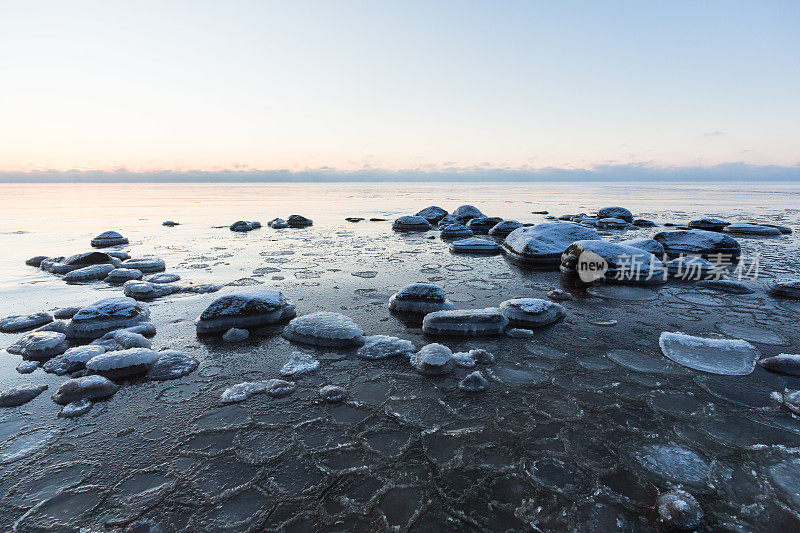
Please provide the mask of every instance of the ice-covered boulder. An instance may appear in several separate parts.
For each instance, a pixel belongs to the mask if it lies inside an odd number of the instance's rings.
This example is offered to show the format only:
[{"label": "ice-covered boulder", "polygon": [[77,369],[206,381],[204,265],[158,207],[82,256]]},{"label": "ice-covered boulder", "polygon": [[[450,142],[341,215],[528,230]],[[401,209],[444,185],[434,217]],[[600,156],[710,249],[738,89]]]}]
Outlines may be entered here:
[{"label": "ice-covered boulder", "polygon": [[57,319],[69,319],[73,317],[81,308],[73,305],[72,307],[65,307],[57,309],[53,313],[53,317]]},{"label": "ice-covered boulder", "polygon": [[165,270],[165,263],[163,259],[152,257],[146,257],[142,258],[134,258],[128,259],[122,262],[122,267],[125,268],[138,270],[144,273],[150,273],[161,272]]},{"label": "ice-covered boulder", "polygon": [[436,224],[443,218],[448,215],[448,212],[442,208],[437,206],[430,206],[417,212],[415,216],[419,216],[426,219],[430,224]]},{"label": "ice-covered boulder", "polygon": [[710,231],[715,231],[720,232],[731,223],[720,219],[708,217],[708,218],[695,219],[688,223],[688,228]]},{"label": "ice-covered boulder", "polygon": [[415,350],[414,344],[410,341],[390,336],[382,335],[366,336],[364,345],[359,348],[357,352],[357,356],[367,359],[381,359],[398,356],[409,357]]},{"label": "ice-covered boulder", "polygon": [[723,232],[733,234],[767,236],[773,236],[780,235],[781,231],[776,227],[747,223],[733,223],[723,227]]},{"label": "ice-covered boulder", "polygon": [[142,279],[143,274],[140,270],[129,268],[117,268],[110,271],[104,279],[104,281],[110,284],[122,284],[128,281]]},{"label": "ice-covered boulder", "polygon": [[350,318],[342,314],[322,311],[293,318],[283,330],[283,336],[290,341],[317,346],[334,347],[357,347],[363,345],[365,339],[358,325]]},{"label": "ice-covered boulder", "polygon": [[119,386],[107,378],[100,375],[92,375],[70,379],[63,383],[59,388],[51,397],[56,404],[63,405],[82,400],[97,400],[111,396],[119,390]]},{"label": "ice-covered boulder", "polygon": [[581,240],[600,239],[598,233],[593,229],[567,222],[549,222],[529,227],[522,227],[511,232],[506,238],[503,244],[503,250],[510,260],[519,264],[536,268],[545,268],[556,267],[560,264],[562,254],[571,243]]},{"label": "ice-covered boulder", "polygon": [[120,260],[106,253],[100,252],[89,252],[85,253],[77,254],[65,258],[63,257],[52,258],[42,261],[40,265],[40,269],[56,274],[63,274],[89,266],[100,264],[111,264],[115,266],[119,266]]},{"label": "ice-covered boulder", "polygon": [[182,278],[178,275],[173,273],[158,273],[147,277],[145,280],[150,283],[161,284],[173,283],[178,281]]},{"label": "ice-covered boulder", "polygon": [[490,254],[501,253],[501,247],[495,242],[485,239],[474,237],[464,239],[458,240],[451,243],[449,247],[450,251],[454,253]]},{"label": "ice-covered boulder", "polygon": [[499,307],[500,312],[508,319],[509,323],[513,325],[527,327],[540,327],[554,322],[566,315],[566,311],[563,306],[554,302],[546,300],[534,298],[514,298],[501,303]]},{"label": "ice-covered boulder", "polygon": [[728,261],[739,256],[741,252],[741,248],[738,242],[730,236],[721,233],[703,230],[675,230],[658,233],[652,237],[664,246],[665,251],[669,256],[690,255],[699,255],[704,257],[717,256]]},{"label": "ice-covered boulder", "polygon": [[800,299],[800,278],[778,278],[770,281],[768,284],[768,290],[769,294],[778,297],[797,299]]},{"label": "ice-covered boulder", "polygon": [[461,224],[455,215],[449,214],[442,218],[437,224],[440,229],[453,224]]},{"label": "ice-covered boulder", "polygon": [[396,231],[426,231],[432,229],[431,224],[424,218],[420,216],[411,216],[408,215],[397,218],[393,223],[392,228]]},{"label": "ice-covered boulder", "polygon": [[44,325],[53,322],[53,316],[45,312],[40,312],[26,315],[11,315],[4,318],[0,319],[0,332],[7,333],[22,331]]},{"label": "ice-covered boulder", "polygon": [[276,218],[269,221],[268,224],[269,227],[275,229],[281,229],[288,228],[289,226],[288,222],[281,218]]},{"label": "ice-covered boulder", "polygon": [[496,237],[506,237],[513,231],[524,226],[521,222],[514,220],[502,220],[492,227],[489,231],[489,235]]},{"label": "ice-covered boulder", "polygon": [[483,216],[483,214],[477,207],[470,205],[460,205],[452,214],[460,221],[465,221],[474,218]]},{"label": "ice-covered boulder", "polygon": [[389,299],[389,309],[393,311],[406,313],[425,314],[436,311],[453,309],[453,304],[446,299],[444,292],[441,288],[434,284],[424,283],[415,283],[403,287]]},{"label": "ice-covered boulder", "polygon": [[128,244],[129,243],[128,239],[124,237],[119,233],[115,231],[107,231],[95,237],[91,241],[91,246],[97,248],[102,248],[111,246]]},{"label": "ice-covered boulder", "polygon": [[112,379],[121,378],[146,373],[159,357],[158,352],[148,348],[132,348],[130,349],[107,352],[96,356],[86,362],[86,367],[91,373],[99,374]]},{"label": "ice-covered boulder", "polygon": [[274,323],[294,315],[294,306],[284,296],[281,292],[267,289],[252,289],[219,297],[208,306],[195,321],[196,328],[198,333],[224,332],[234,327],[247,329]]},{"label": "ice-covered boulder", "polygon": [[126,296],[133,298],[137,300],[147,301],[179,292],[181,287],[170,284],[159,284],[138,280],[128,280],[123,285],[123,291]]},{"label": "ice-covered boulder", "polygon": [[305,216],[295,214],[288,216],[287,221],[289,227],[296,228],[308,227],[313,225],[313,221]]},{"label": "ice-covered boulder", "polygon": [[436,343],[432,343],[424,346],[410,358],[410,362],[417,372],[426,375],[442,375],[452,372],[455,367],[452,351],[446,346]]},{"label": "ice-covered boulder", "polygon": [[64,281],[72,283],[101,280],[105,278],[111,271],[115,270],[115,266],[111,264],[98,264],[76,269],[65,274]]},{"label": "ice-covered boulder", "polygon": [[508,319],[502,314],[498,308],[486,308],[484,309],[460,310],[450,310],[438,311],[427,314],[423,320],[423,332],[427,334],[438,335],[467,336],[478,335],[496,335],[501,333],[508,323]]},{"label": "ice-covered boulder", "polygon": [[465,238],[473,236],[473,232],[462,224],[458,223],[454,223],[448,225],[441,228],[440,234],[440,238],[445,240],[452,239],[458,239]]},{"label": "ice-covered boulder", "polygon": [[195,358],[182,352],[175,350],[163,350],[157,353],[158,357],[149,369],[147,375],[148,379],[154,381],[161,381],[177,379],[193,372],[199,367],[199,361]]},{"label": "ice-covered boulder", "polygon": [[659,259],[664,256],[664,249],[663,245],[654,239],[650,238],[635,238],[621,241],[616,244],[627,246],[641,249],[654,255]]},{"label": "ice-covered boulder", "polygon": [[620,218],[604,218],[596,220],[596,226],[601,228],[608,229],[625,229],[629,227],[631,223],[627,221]]},{"label": "ice-covered boulder", "polygon": [[146,306],[129,297],[113,297],[101,300],[84,307],[77,313],[73,317],[68,324],[66,331],[67,337],[93,339],[98,338],[113,330],[137,325],[148,320],[150,313]]},{"label": "ice-covered boulder", "polygon": [[659,342],[662,352],[666,357],[683,366],[708,373],[726,375],[747,375],[753,372],[760,354],[749,342],[739,339],[707,338],[697,337],[678,332],[661,332]]},{"label": "ice-covered boulder", "polygon": [[34,399],[47,389],[48,385],[44,384],[38,385],[28,384],[26,385],[21,385],[0,391],[0,408],[14,407],[22,405]]},{"label": "ice-covered boulder", "polygon": [[620,219],[626,222],[631,223],[633,222],[633,217],[632,213],[628,209],[621,207],[605,207],[598,210],[597,220],[613,218]]},{"label": "ice-covered boulder", "polygon": [[15,343],[19,348],[22,357],[28,360],[43,361],[65,352],[69,347],[66,337],[63,333],[48,331],[35,331],[27,334]]},{"label": "ice-covered boulder", "polygon": [[502,217],[495,217],[479,216],[469,220],[466,225],[474,234],[488,234],[493,227],[503,221]]},{"label": "ice-covered boulder", "polygon": [[239,220],[230,225],[229,230],[236,232],[248,232],[261,227],[261,224],[255,221],[249,221]]},{"label": "ice-covered boulder", "polygon": [[580,240],[569,245],[561,257],[561,271],[566,274],[579,276],[583,282],[589,283],[597,281],[602,281],[618,283],[633,283],[650,284],[663,283],[667,280],[666,270],[662,262],[654,255],[640,248],[596,240]]},{"label": "ice-covered boulder", "polygon": [[66,375],[84,369],[87,362],[94,357],[105,353],[106,349],[103,346],[90,344],[70,348],[63,353],[47,361],[43,365],[43,371],[59,375]]}]

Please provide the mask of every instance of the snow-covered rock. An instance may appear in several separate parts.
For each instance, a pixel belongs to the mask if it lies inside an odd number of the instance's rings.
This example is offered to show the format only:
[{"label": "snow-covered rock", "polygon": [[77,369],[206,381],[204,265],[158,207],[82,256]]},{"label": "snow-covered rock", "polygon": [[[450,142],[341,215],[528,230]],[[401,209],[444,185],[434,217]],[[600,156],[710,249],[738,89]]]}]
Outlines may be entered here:
[{"label": "snow-covered rock", "polygon": [[704,218],[693,220],[688,223],[689,228],[711,231],[715,231],[720,232],[731,223],[717,218],[708,218]]},{"label": "snow-covered rock", "polygon": [[253,395],[265,393],[269,396],[275,398],[285,397],[296,390],[295,383],[279,379],[271,379],[266,381],[248,382],[240,383],[226,389],[221,395],[220,400],[223,403],[234,403],[243,401]]},{"label": "snow-covered rock", "polygon": [[540,327],[554,322],[566,315],[566,310],[562,305],[548,300],[533,298],[514,298],[501,303],[499,307],[500,312],[507,318],[510,324],[519,326],[530,327]]},{"label": "snow-covered rock", "polygon": [[104,280],[111,271],[115,270],[115,266],[111,264],[99,264],[97,265],[92,265],[71,271],[65,274],[64,281],[71,283],[91,281],[100,280]]},{"label": "snow-covered rock", "polygon": [[605,207],[598,210],[597,220],[612,218],[620,219],[626,222],[630,223],[633,221],[633,217],[632,213],[628,209],[621,207]]},{"label": "snow-covered rock", "polygon": [[281,292],[267,289],[252,289],[219,297],[208,306],[195,321],[197,333],[225,332],[231,328],[252,328],[274,323],[294,315],[294,306],[284,296]]},{"label": "snow-covered rock", "polygon": [[699,527],[704,515],[700,506],[696,499],[688,492],[681,490],[673,490],[660,495],[657,502],[657,508],[660,520],[668,530],[681,531],[693,531]]},{"label": "snow-covered rock", "polygon": [[161,381],[177,379],[193,372],[199,367],[199,361],[195,358],[182,352],[174,350],[164,350],[157,353],[158,357],[149,369],[147,375],[148,379],[154,381]]},{"label": "snow-covered rock", "polygon": [[100,375],[91,375],[82,377],[70,379],[63,383],[52,397],[53,401],[58,404],[64,405],[84,399],[92,400],[96,400],[108,397],[116,393],[120,386]]},{"label": "snow-covered rock", "polygon": [[437,206],[430,206],[421,210],[415,215],[426,219],[430,224],[436,224],[443,218],[448,215],[448,212],[442,208]]},{"label": "snow-covered rock", "polygon": [[666,263],[666,267],[670,277],[679,279],[696,281],[701,280],[718,277],[720,274],[715,264],[701,257],[689,256],[682,256],[671,260]]},{"label": "snow-covered rock", "polygon": [[129,243],[128,239],[123,236],[119,233],[115,231],[107,231],[95,237],[91,240],[91,246],[97,248],[102,248],[111,246],[128,244]]},{"label": "snow-covered rock", "polygon": [[122,284],[130,280],[137,280],[142,278],[143,274],[140,270],[128,268],[116,268],[118,269],[111,270],[104,279],[105,282],[112,284]]},{"label": "snow-covered rock", "polygon": [[382,335],[366,336],[364,345],[359,348],[357,352],[357,356],[367,359],[382,359],[391,357],[402,356],[408,358],[415,350],[414,344],[410,341],[390,336]]},{"label": "snow-covered rock", "polygon": [[676,230],[657,233],[653,238],[664,246],[665,252],[669,256],[692,255],[699,255],[704,257],[719,256],[727,261],[740,255],[741,248],[738,242],[728,235],[716,232],[701,230]]},{"label": "snow-covered rock", "polygon": [[338,403],[344,401],[348,395],[347,391],[343,387],[334,385],[327,385],[319,389],[319,393],[324,402],[329,403]]},{"label": "snow-covered rock", "polygon": [[249,337],[249,331],[245,329],[235,328],[231,328],[223,334],[222,339],[227,342],[239,342],[244,340]]},{"label": "snow-covered rock", "polygon": [[49,387],[45,384],[35,385],[30,384],[26,385],[21,385],[0,391],[0,408],[14,407],[25,404],[40,395],[40,394]]},{"label": "snow-covered rock", "polygon": [[506,237],[513,231],[524,226],[521,222],[514,220],[502,220],[491,228],[488,233],[490,235],[496,237]]},{"label": "snow-covered rock", "polygon": [[796,376],[800,376],[800,354],[790,354],[782,353],[775,356],[769,357],[758,360],[758,365],[768,370],[784,374]]},{"label": "snow-covered rock", "polygon": [[452,214],[460,221],[465,221],[474,218],[479,217],[484,215],[477,207],[470,205],[460,205]]},{"label": "snow-covered rock", "polygon": [[313,221],[305,216],[295,214],[288,216],[287,220],[288,226],[294,228],[298,228],[307,227],[313,225]]},{"label": "snow-covered rock", "polygon": [[237,232],[248,232],[261,227],[260,223],[253,221],[249,221],[239,220],[230,225],[229,230]]},{"label": "snow-covered rock", "polygon": [[129,297],[113,297],[101,300],[84,307],[77,313],[73,317],[68,324],[66,333],[67,337],[93,339],[98,338],[113,330],[137,325],[148,320],[150,313],[146,306]]},{"label": "snow-covered rock", "polygon": [[415,283],[403,287],[389,299],[389,309],[393,311],[406,313],[425,314],[436,311],[453,309],[453,304],[446,299],[444,292],[441,288],[434,284],[424,283]]},{"label": "snow-covered rock", "polygon": [[140,271],[143,273],[153,273],[165,271],[165,263],[163,259],[152,257],[145,257],[143,258],[134,258],[128,259],[122,262],[122,268],[135,269]]},{"label": "snow-covered rock", "polygon": [[546,268],[558,266],[563,253],[569,245],[576,241],[600,238],[595,230],[569,222],[548,222],[533,226],[520,228],[513,231],[507,236],[503,244],[503,251],[511,260],[522,265],[538,268]]},{"label": "snow-covered rock", "polygon": [[465,226],[459,223],[453,223],[448,225],[441,228],[440,237],[441,238],[446,240],[451,239],[456,239],[465,238],[473,236],[473,232]]},{"label": "snow-covered rock", "polygon": [[452,242],[449,247],[450,251],[454,253],[466,253],[489,254],[499,253],[501,249],[500,245],[490,240],[472,237]]},{"label": "snow-covered rock", "polygon": [[182,290],[178,286],[170,284],[161,284],[138,280],[128,280],[123,285],[123,292],[126,296],[143,301],[149,301],[161,297],[176,293]]},{"label": "snow-covered rock", "polygon": [[131,349],[108,352],[95,356],[86,363],[86,369],[93,373],[99,374],[112,379],[121,378],[145,373],[159,357],[159,354],[153,350],[146,348],[131,348]]},{"label": "snow-covered rock", "polygon": [[393,223],[392,228],[397,231],[426,231],[432,229],[431,224],[424,218],[420,216],[407,215],[397,218]]},{"label": "snow-covered rock", "polygon": [[650,238],[635,238],[633,239],[629,239],[618,242],[617,244],[641,249],[654,255],[658,258],[662,258],[664,254],[664,248],[662,244],[655,240]]},{"label": "snow-covered rock", "polygon": [[723,227],[723,232],[734,234],[748,235],[769,236],[781,235],[781,231],[777,227],[759,225],[750,223],[733,223]]},{"label": "snow-covered rock", "polygon": [[483,309],[463,310],[450,310],[438,311],[427,314],[423,320],[423,332],[427,334],[440,335],[466,336],[477,335],[496,335],[501,333],[508,323],[508,319],[496,308],[487,308]]},{"label": "snow-covered rock", "polygon": [[778,278],[770,281],[768,284],[768,291],[772,296],[795,299],[800,299],[800,278]]},{"label": "snow-covered rock", "polygon": [[276,218],[269,221],[268,224],[269,227],[275,229],[281,229],[288,228],[289,226],[288,222],[281,218]]},{"label": "snow-covered rock", "polygon": [[488,389],[488,382],[480,371],[474,371],[461,380],[458,385],[459,389],[469,392],[481,392]]},{"label": "snow-covered rock", "polygon": [[111,264],[115,266],[119,266],[120,260],[106,253],[100,252],[88,252],[77,254],[64,258],[65,257],[50,258],[41,262],[40,269],[56,274],[65,274],[72,271],[92,265],[103,264]]},{"label": "snow-covered rock", "polygon": [[601,228],[608,229],[624,229],[628,228],[631,224],[627,221],[619,218],[604,218],[596,220],[596,226]]},{"label": "snow-covered rock", "polygon": [[66,375],[84,369],[86,363],[92,358],[98,355],[105,353],[106,349],[102,346],[90,344],[70,348],[63,353],[47,361],[43,365],[43,370],[49,373],[53,373],[57,375]]},{"label": "snow-covered rock", "polygon": [[350,318],[342,314],[330,312],[316,312],[292,319],[283,331],[283,336],[290,341],[319,346],[332,347],[355,347],[363,345],[365,339],[358,325]]},{"label": "snow-covered rock", "polygon": [[27,315],[13,315],[0,319],[0,332],[9,333],[33,328],[53,322],[53,316],[48,313],[41,312]]},{"label": "snow-covered rock", "polygon": [[651,284],[664,283],[667,279],[666,270],[661,260],[651,253],[639,248],[597,240],[580,240],[569,245],[564,252],[561,258],[561,271],[566,274],[578,275],[585,284],[601,280],[606,282]]},{"label": "snow-covered rock", "polygon": [[43,361],[60,354],[64,353],[69,347],[66,337],[63,333],[48,331],[38,331],[29,333],[24,336],[16,343],[23,358],[28,360]]},{"label": "snow-covered rock", "polygon": [[420,373],[426,375],[442,375],[452,372],[455,367],[455,363],[452,351],[446,346],[436,343],[432,343],[424,346],[416,353],[411,357],[410,361],[413,367]]},{"label": "snow-covered rock", "polygon": [[173,273],[158,273],[147,277],[145,281],[156,284],[162,284],[173,283],[178,281],[182,278],[178,275]]},{"label": "snow-covered rock", "polygon": [[498,224],[503,221],[502,217],[495,217],[479,216],[469,220],[466,225],[474,234],[488,234],[491,229]]}]

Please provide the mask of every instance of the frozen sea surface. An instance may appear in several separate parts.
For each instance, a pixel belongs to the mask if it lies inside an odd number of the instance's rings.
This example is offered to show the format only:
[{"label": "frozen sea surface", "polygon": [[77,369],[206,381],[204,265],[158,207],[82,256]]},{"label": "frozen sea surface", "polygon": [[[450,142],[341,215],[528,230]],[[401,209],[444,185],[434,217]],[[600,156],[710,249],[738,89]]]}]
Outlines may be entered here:
[{"label": "frozen sea surface", "polygon": [[[102,530],[150,519],[166,531],[527,530],[656,530],[658,494],[679,488],[693,493],[705,515],[703,528],[748,531],[799,529],[797,460],[800,444],[800,421],[769,397],[773,391],[800,389],[800,378],[770,373],[759,365],[745,376],[707,374],[672,362],[661,354],[658,337],[665,331],[706,338],[722,335],[751,342],[761,357],[800,352],[797,301],[768,296],[765,285],[770,278],[798,277],[800,187],[784,184],[638,186],[626,184],[360,184],[1,185],[6,207],[0,223],[0,317],[54,311],[121,295],[121,288],[101,281],[73,284],[23,263],[33,255],[66,256],[91,250],[91,238],[112,227],[131,241],[115,248],[136,257],[160,257],[181,286],[222,285],[213,295],[184,291],[148,303],[156,333],[151,348],[177,350],[199,360],[197,371],[167,382],[134,378],[77,419],[61,417],[50,396],[67,377],[42,372],[18,374],[19,355],[0,353],[0,388],[46,383],[50,389],[24,405],[0,411],[0,531]],[[545,216],[531,212],[591,213],[606,205],[620,205],[659,226],[599,232],[609,241],[652,237],[668,222],[678,224],[705,217],[786,225],[796,230],[790,235],[740,239],[743,258],[760,254],[760,278],[748,283],[754,294],[731,294],[676,280],[655,288],[598,287],[590,292],[563,284],[558,272],[524,271],[500,256],[454,256],[435,233],[396,233],[390,222],[435,203],[452,212],[458,205],[473,204],[487,215],[539,224]],[[480,348],[495,354],[495,363],[456,368],[442,376],[421,376],[404,356],[365,360],[355,348],[301,347],[319,363],[318,370],[295,377],[296,391],[282,398],[257,393],[240,403],[220,403],[221,394],[232,385],[274,380],[297,347],[280,335],[282,324],[253,329],[247,340],[231,345],[215,335],[197,337],[193,321],[216,297],[241,291],[244,285],[280,291],[293,302],[299,316],[325,310],[350,316],[367,335],[390,335],[420,347],[437,341],[458,354]],[[410,283],[435,283],[460,310],[493,307],[510,298],[542,298],[559,286],[575,295],[563,320],[535,331],[534,337],[426,337],[420,319],[389,313],[388,297]],[[232,221],[284,219],[295,212],[315,220],[312,227],[230,232]],[[479,394],[459,390],[459,382],[477,369],[489,383]],[[343,387],[348,398],[334,405],[321,401],[319,389],[329,385]],[[0,334],[0,347],[8,347],[25,333]],[[355,225],[344,218],[364,217]]]}]

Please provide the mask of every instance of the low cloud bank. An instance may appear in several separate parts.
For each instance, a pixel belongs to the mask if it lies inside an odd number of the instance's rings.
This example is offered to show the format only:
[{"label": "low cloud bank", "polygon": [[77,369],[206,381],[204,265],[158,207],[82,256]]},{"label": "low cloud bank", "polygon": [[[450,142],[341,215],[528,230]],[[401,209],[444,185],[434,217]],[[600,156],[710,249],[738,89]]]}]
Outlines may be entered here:
[{"label": "low cloud bank", "polygon": [[122,169],[111,171],[67,170],[48,170],[23,173],[15,172],[0,172],[0,182],[8,183],[61,182],[354,182],[419,182],[436,181],[440,182],[487,181],[637,181],[665,183],[677,181],[800,181],[800,165],[786,166],[761,166],[742,163],[728,163],[713,166],[676,167],[658,167],[645,164],[596,166],[588,169],[532,168],[453,168],[398,170],[367,169],[348,171],[326,168],[297,171],[281,170],[226,170],[204,171],[200,170],[172,171],[168,170],[137,172]]}]

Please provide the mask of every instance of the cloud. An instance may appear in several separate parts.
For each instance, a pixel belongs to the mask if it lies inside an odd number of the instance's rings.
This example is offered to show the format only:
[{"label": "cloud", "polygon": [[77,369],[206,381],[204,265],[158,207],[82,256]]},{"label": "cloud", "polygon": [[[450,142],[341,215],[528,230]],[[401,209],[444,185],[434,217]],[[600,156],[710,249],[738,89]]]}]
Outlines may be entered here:
[{"label": "cloud", "polygon": [[612,181],[635,182],[704,181],[737,181],[752,180],[775,181],[800,181],[800,164],[788,166],[766,165],[754,165],[741,162],[733,162],[710,166],[657,166],[647,162],[622,164],[612,163],[583,168],[488,167],[482,165],[469,167],[445,167],[433,165],[421,165],[416,169],[388,170],[366,166],[360,170],[346,171],[331,167],[297,170],[280,169],[272,170],[245,169],[199,170],[159,170],[137,172],[119,168],[111,171],[69,170],[47,170],[26,172],[0,172],[0,182],[239,182],[346,182],[350,181],[369,182],[466,181],[516,181]]}]

